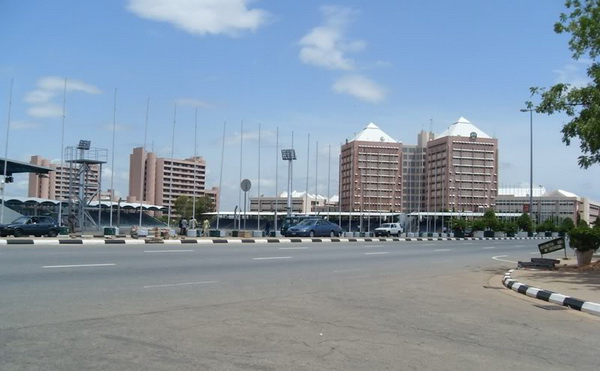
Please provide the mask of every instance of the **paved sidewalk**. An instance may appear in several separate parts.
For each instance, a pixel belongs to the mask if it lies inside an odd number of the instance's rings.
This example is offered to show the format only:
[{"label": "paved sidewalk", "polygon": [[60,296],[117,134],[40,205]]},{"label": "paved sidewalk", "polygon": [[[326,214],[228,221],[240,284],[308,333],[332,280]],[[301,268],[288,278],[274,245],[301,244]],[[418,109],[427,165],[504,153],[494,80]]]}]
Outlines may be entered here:
[{"label": "paved sidewalk", "polygon": [[600,316],[600,256],[595,254],[592,265],[578,269],[574,258],[567,260],[562,260],[555,270],[523,269],[515,269],[508,272],[503,280],[505,286],[515,291],[538,299],[555,303]]}]

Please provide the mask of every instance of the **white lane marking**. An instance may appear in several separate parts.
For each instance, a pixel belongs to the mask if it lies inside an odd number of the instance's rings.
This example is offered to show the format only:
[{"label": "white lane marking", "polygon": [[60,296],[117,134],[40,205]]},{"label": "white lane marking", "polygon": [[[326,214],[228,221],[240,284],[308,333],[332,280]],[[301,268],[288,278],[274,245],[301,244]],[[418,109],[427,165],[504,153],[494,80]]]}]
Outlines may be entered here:
[{"label": "white lane marking", "polygon": [[334,273],[340,273],[353,272],[363,270],[361,269],[349,269],[345,270],[338,270],[332,272]]},{"label": "white lane marking", "polygon": [[189,252],[194,252],[194,250],[145,250],[144,253],[169,253],[174,252],[172,253]]},{"label": "white lane marking", "polygon": [[501,261],[506,262],[513,263],[517,264],[519,262],[504,259],[500,259],[503,257],[507,257],[509,255],[501,255],[499,256],[495,256],[491,258],[498,261]]},{"label": "white lane marking", "polygon": [[388,252],[369,252],[365,253],[365,255],[377,255],[388,254]]},{"label": "white lane marking", "polygon": [[538,251],[536,252],[530,252],[531,255],[537,255],[541,253]]},{"label": "white lane marking", "polygon": [[145,286],[143,287],[144,289],[151,288],[155,288],[172,287],[190,285],[199,285],[217,283],[220,281],[201,281],[199,282],[189,282],[172,284],[154,285]]},{"label": "white lane marking", "polygon": [[516,245],[513,247],[517,248],[526,247],[526,245]]},{"label": "white lane marking", "polygon": [[490,246],[486,247],[481,248],[485,250],[491,249],[495,249],[497,247],[493,246]]},{"label": "white lane marking", "polygon": [[366,247],[377,248],[381,248],[385,246],[383,245],[367,245]]},{"label": "white lane marking", "polygon": [[451,251],[451,249],[437,249],[433,251],[437,252],[440,252]]},{"label": "white lane marking", "polygon": [[280,247],[279,250],[304,250],[309,249],[309,247]]},{"label": "white lane marking", "polygon": [[289,259],[293,258],[290,256],[286,256],[288,257],[269,257],[253,258],[253,260],[268,260],[285,259]]},{"label": "white lane marking", "polygon": [[70,265],[66,265],[46,266],[41,267],[43,268],[69,268],[88,267],[99,267],[110,266],[114,266],[117,264],[112,263],[109,263],[105,264],[88,264]]}]

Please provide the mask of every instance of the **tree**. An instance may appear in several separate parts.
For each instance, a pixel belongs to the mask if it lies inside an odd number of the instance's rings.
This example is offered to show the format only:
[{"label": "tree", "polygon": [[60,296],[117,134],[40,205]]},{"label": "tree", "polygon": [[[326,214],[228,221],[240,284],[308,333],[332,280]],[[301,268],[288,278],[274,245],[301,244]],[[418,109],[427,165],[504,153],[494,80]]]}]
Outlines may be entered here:
[{"label": "tree", "polygon": [[600,54],[600,2],[596,0],[567,0],[565,4],[570,13],[561,13],[559,22],[554,25],[554,31],[559,34],[567,33],[571,35],[568,48],[572,51],[572,57],[576,60],[583,58],[591,60],[586,73],[591,80],[586,86],[580,87],[569,84],[560,83],[547,88],[531,87],[532,96],[539,95],[541,101],[535,108],[532,102],[527,103],[528,107],[540,113],[549,115],[562,112],[569,116],[570,121],[564,125],[561,131],[563,135],[562,141],[569,146],[572,139],[579,138],[582,154],[578,159],[579,167],[587,168],[596,163],[600,163],[600,62],[598,58]]},{"label": "tree", "polygon": [[[192,217],[193,213],[193,208],[194,202],[192,197],[183,195],[176,198],[174,206],[177,212],[180,216],[187,219]],[[205,196],[200,197],[196,197],[195,204],[195,216],[198,220],[205,214],[209,212],[213,212],[215,208],[211,198]]]},{"label": "tree", "polygon": [[517,220],[516,222],[520,230],[531,232],[533,229],[533,224],[531,219],[529,215],[525,213],[523,213]]},{"label": "tree", "polygon": [[571,218],[567,217],[561,221],[559,228],[559,232],[567,233],[574,228],[575,228],[575,224]]}]

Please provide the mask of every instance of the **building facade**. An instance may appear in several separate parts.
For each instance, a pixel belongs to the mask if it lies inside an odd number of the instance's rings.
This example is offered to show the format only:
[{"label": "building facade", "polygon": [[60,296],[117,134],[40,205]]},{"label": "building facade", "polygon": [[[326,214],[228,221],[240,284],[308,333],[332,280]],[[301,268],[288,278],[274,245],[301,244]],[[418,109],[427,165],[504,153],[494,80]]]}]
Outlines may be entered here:
[{"label": "building facade", "polygon": [[341,146],[339,171],[340,187],[340,200],[342,211],[359,211],[396,212],[402,210],[402,143],[398,142],[381,130],[377,125],[370,123],[350,141]]},{"label": "building facade", "polygon": [[495,202],[498,192],[498,139],[492,138],[467,120],[461,117],[439,136],[427,142],[424,186],[426,190],[425,195],[425,211],[471,211],[476,212],[495,207]]},{"label": "building facade", "polygon": [[[72,163],[58,164],[51,162],[50,160],[38,155],[33,155],[30,160],[31,164],[53,168],[55,170],[45,175],[40,175],[33,173],[29,173],[28,186],[28,197],[36,197],[40,198],[65,201],[69,200],[69,196],[76,197],[80,189],[81,182],[79,168]],[[84,182],[86,185],[85,190],[87,199],[97,199],[100,180],[100,167],[97,165],[90,165],[89,170],[85,174]]]},{"label": "building facade", "polygon": [[395,140],[372,123],[341,147],[340,162],[340,199],[342,211],[406,212],[431,212],[443,210],[454,211],[480,211],[494,206],[498,190],[498,146],[497,139],[491,137],[462,117],[436,138],[433,133],[422,131],[418,134],[417,145],[407,145]]},{"label": "building facade", "polygon": [[139,202],[167,207],[174,207],[174,203],[178,196],[202,197],[206,196],[212,199],[214,205],[218,208],[218,187],[206,189],[206,161],[201,157],[182,159],[160,158],[153,153],[145,151],[142,147],[134,148],[130,158],[129,191],[127,202]]},{"label": "building facade", "polygon": [[[551,219],[556,225],[566,218],[570,218],[575,222],[582,220],[589,224],[594,223],[598,220],[600,213],[600,203],[574,194],[563,190],[556,190],[554,191],[533,193],[531,214],[532,220],[539,224],[543,223],[546,219]],[[501,192],[497,197],[495,210],[498,212],[513,212],[522,213],[528,211],[530,199],[528,194],[530,189],[525,189],[521,192],[513,190]]]}]

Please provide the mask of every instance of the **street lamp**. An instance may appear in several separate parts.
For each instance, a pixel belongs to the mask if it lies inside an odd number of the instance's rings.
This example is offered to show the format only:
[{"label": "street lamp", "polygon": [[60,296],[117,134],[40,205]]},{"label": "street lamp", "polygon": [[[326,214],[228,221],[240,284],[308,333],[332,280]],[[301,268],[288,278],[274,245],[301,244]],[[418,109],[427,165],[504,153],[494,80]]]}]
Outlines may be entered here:
[{"label": "street lamp", "polygon": [[282,160],[288,161],[288,178],[287,191],[288,195],[287,204],[287,217],[291,216],[292,206],[291,187],[292,189],[292,174],[293,166],[292,161],[296,159],[296,154],[294,149],[282,149],[281,152],[282,156]]},{"label": "street lamp", "polygon": [[529,204],[529,213],[530,219],[532,215],[533,187],[533,131],[532,118],[534,109],[530,108],[525,109],[520,109],[521,112],[530,112],[530,181]]}]

